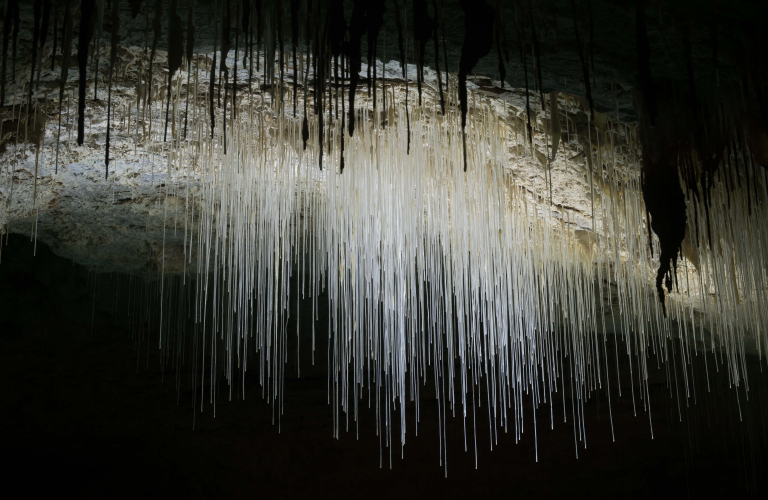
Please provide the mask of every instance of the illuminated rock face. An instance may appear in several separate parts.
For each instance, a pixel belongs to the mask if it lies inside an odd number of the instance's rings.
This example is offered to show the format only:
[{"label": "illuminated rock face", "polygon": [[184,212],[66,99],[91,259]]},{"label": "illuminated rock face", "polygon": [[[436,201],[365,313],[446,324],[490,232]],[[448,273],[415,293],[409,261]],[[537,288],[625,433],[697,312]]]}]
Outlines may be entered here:
[{"label": "illuminated rock face", "polygon": [[[747,387],[746,355],[767,349],[767,182],[762,166],[764,129],[757,112],[737,103],[734,79],[724,79],[722,97],[698,100],[709,88],[692,78],[691,30],[686,27],[684,71],[655,71],[649,52],[637,49],[641,78],[630,110],[633,80],[621,72],[607,85],[594,66],[593,19],[581,28],[582,45],[551,70],[531,11],[516,18],[518,37],[529,41],[519,52],[528,69],[508,72],[515,86],[494,81],[492,71],[476,74],[435,73],[421,55],[431,30],[419,30],[419,64],[401,65],[383,55],[401,44],[402,28],[364,61],[360,24],[343,48],[287,50],[280,29],[255,45],[240,28],[236,1],[207,9],[194,57],[183,62],[176,42],[169,73],[160,17],[171,17],[175,34],[181,33],[175,3],[121,24],[127,35],[120,46],[109,47],[99,22],[92,59],[84,57],[88,37],[81,37],[80,72],[72,66],[62,102],[48,51],[41,59],[20,57],[15,71],[24,76],[37,66],[40,84],[19,78],[5,89],[1,227],[47,243],[55,253],[96,271],[137,274],[155,286],[149,294],[159,307],[158,342],[164,357],[190,355],[195,372],[209,361],[201,351],[186,352],[199,342],[218,356],[209,383],[229,393],[249,362],[257,364],[269,399],[280,405],[288,318],[300,293],[310,295],[315,319],[320,291],[328,293],[329,374],[334,382],[334,433],[338,436],[344,412],[356,416],[362,388],[372,384],[389,399],[376,420],[390,447],[405,443],[405,400],[418,399],[418,385],[428,377],[419,366],[434,366],[441,411],[476,409],[472,391],[483,383],[494,408],[489,427],[523,433],[523,393],[534,392],[534,408],[567,388],[561,357],[570,357],[578,405],[609,378],[597,335],[609,332],[625,334],[628,353],[639,358],[640,387],[649,393],[648,352],[676,353],[687,368],[700,350],[726,352],[724,377],[738,390]],[[560,76],[566,89],[583,75],[588,91],[558,91]],[[178,318],[195,318],[192,331],[175,327]],[[637,28],[637,42],[654,34],[652,27]],[[391,426],[394,411],[400,412],[399,437]],[[584,414],[574,407],[572,417],[584,425]],[[750,94],[760,108],[761,87]],[[412,49],[406,28],[404,53]]]}]

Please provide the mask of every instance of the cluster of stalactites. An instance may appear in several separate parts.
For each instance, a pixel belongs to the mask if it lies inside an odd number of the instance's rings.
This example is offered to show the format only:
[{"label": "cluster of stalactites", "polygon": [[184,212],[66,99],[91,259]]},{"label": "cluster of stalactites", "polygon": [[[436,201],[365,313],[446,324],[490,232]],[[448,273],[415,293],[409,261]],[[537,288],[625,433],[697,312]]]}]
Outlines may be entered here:
[{"label": "cluster of stalactites", "polygon": [[[409,102],[407,65],[401,82],[379,78],[375,34],[381,25],[376,3],[354,2],[348,35],[340,37],[329,26],[347,26],[340,3],[291,2],[293,49],[284,50],[280,3],[223,1],[213,17],[215,49],[211,57],[193,55],[194,18],[190,9],[186,36],[182,36],[176,2],[152,11],[152,44],[133,52],[136,88],[107,98],[116,100],[117,123],[154,152],[159,144],[169,172],[166,192],[188,197],[185,233],[181,271],[196,287],[189,311],[216,366],[209,367],[212,394],[219,390],[218,376],[230,381],[255,358],[269,398],[281,396],[287,320],[300,294],[313,298],[313,325],[321,289],[329,294],[330,369],[336,406],[350,414],[365,391],[384,401],[377,423],[392,444],[392,408],[400,411],[400,443],[406,439],[405,401],[415,399],[431,365],[442,412],[474,409],[473,390],[484,384],[493,429],[512,427],[519,438],[523,428],[523,398],[532,397],[536,409],[573,380],[579,405],[612,376],[597,335],[623,331],[629,349],[642,360],[639,380],[648,382],[646,361],[650,351],[668,349],[666,340],[675,334],[687,347],[684,357],[704,347],[728,352],[726,376],[740,388],[747,340],[764,349],[768,319],[765,313],[766,253],[765,172],[754,168],[747,149],[736,144],[726,159],[736,167],[681,181],[677,170],[660,181],[679,188],[689,234],[684,246],[685,265],[675,267],[665,303],[655,300],[654,275],[666,256],[654,251],[666,235],[648,244],[648,184],[636,164],[638,135],[576,98],[540,92],[541,115],[531,109],[529,92],[518,109],[462,87],[461,79],[438,72],[437,87],[424,77],[425,31],[418,35],[420,58],[416,79],[421,107]],[[558,164],[567,172],[584,170],[588,209],[579,210],[552,196]],[[100,38],[89,30],[79,29],[80,117],[85,107],[89,46]],[[169,19],[168,76],[163,92],[153,76],[164,16]],[[86,0],[80,5],[81,27],[105,14],[104,1]],[[160,347],[177,350],[186,331],[160,332]],[[513,164],[530,160],[536,173],[533,182],[515,174]],[[368,77],[362,83],[361,39],[369,34]],[[707,212],[694,207],[699,192],[707,192]],[[114,40],[110,47],[110,80],[119,48]],[[238,65],[247,69],[246,93],[238,81]],[[159,259],[162,292],[166,260],[164,248]],[[302,6],[305,12],[303,37],[296,36]],[[298,270],[299,291],[290,287],[293,271]],[[422,2],[413,15],[431,17]],[[583,411],[574,406],[574,418],[583,426]],[[189,179],[200,181],[190,200]],[[566,374],[561,360],[570,358],[572,369]],[[62,31],[73,41],[71,20]],[[582,154],[584,164],[574,162],[572,151]],[[65,2],[65,19],[76,12]],[[474,57],[489,47],[485,38]],[[201,348],[195,362],[208,360]],[[342,413],[335,412],[338,434]],[[78,125],[79,143],[85,127]]]},{"label": "cluster of stalactites", "polygon": [[[649,245],[635,131],[598,113],[595,124],[576,98],[553,94],[547,109],[558,109],[559,133],[553,116],[541,116],[529,130],[525,112],[476,92],[468,94],[466,163],[457,142],[463,127],[460,107],[405,107],[404,85],[381,81],[377,90],[386,108],[359,94],[356,100],[357,129],[354,136],[331,105],[323,112],[294,116],[281,93],[239,101],[239,108],[219,112],[211,141],[208,125],[195,122],[186,141],[179,141],[170,152],[175,172],[194,166],[202,184],[192,204],[202,207],[196,219],[185,219],[187,274],[196,285],[194,319],[208,337],[217,368],[207,372],[214,396],[224,376],[231,396],[235,379],[255,358],[266,394],[280,405],[288,319],[315,324],[320,292],[329,294],[330,374],[334,389],[336,434],[364,394],[381,401],[378,429],[393,443],[392,411],[400,411],[400,443],[406,439],[405,401],[415,399],[432,366],[442,411],[471,411],[473,388],[488,392],[492,428],[514,428],[518,438],[523,428],[522,398],[532,394],[537,408],[573,379],[579,404],[616,374],[608,366],[597,336],[622,331],[630,352],[641,359],[639,380],[648,381],[646,362],[650,353],[669,349],[665,339],[680,338],[684,361],[701,349],[727,351],[723,373],[737,387],[743,387],[745,344],[763,349],[768,318],[760,310],[764,293],[753,277],[766,271],[764,250],[725,268],[700,240],[693,240],[684,265],[675,269],[679,293],[668,293],[665,313],[653,290],[659,240]],[[560,173],[584,170],[588,209],[572,209],[552,194]],[[765,249],[764,214],[752,213],[752,236],[738,252]],[[297,295],[312,298],[312,317],[297,317]],[[458,101],[456,80],[448,80],[447,103]],[[167,350],[180,344],[167,330],[160,343]],[[526,161],[538,180],[513,173]],[[560,154],[541,155],[559,134]],[[427,86],[425,102],[439,103],[438,90]],[[737,212],[721,211],[717,213],[724,227]],[[563,356],[574,362],[572,374],[562,372]],[[345,89],[337,88],[326,95],[333,104]],[[206,98],[202,98],[199,115],[207,116]],[[301,92],[299,102],[311,101],[312,95]],[[571,153],[580,151],[584,156],[580,163]],[[585,229],[575,219],[589,221]]]}]

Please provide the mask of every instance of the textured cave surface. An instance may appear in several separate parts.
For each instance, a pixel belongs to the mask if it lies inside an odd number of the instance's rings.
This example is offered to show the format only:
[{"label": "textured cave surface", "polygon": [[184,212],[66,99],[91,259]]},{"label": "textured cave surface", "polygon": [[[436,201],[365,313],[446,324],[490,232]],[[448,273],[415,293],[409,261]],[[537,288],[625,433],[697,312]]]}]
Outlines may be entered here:
[{"label": "textured cave surface", "polygon": [[[327,403],[326,335],[318,335],[316,365],[304,361],[297,379],[295,355],[289,356],[286,368],[285,414],[273,425],[273,406],[263,402],[256,372],[245,378],[246,400],[219,398],[215,418],[209,405],[204,412],[194,411],[187,370],[162,369],[157,349],[147,349],[146,337],[138,345],[127,320],[114,307],[126,298],[110,296],[107,276],[102,276],[96,289],[93,272],[56,255],[39,241],[35,258],[28,238],[12,234],[0,268],[0,363],[4,369],[0,382],[0,448],[7,459],[4,471],[6,488],[32,496],[72,494],[87,498],[158,498],[355,498],[486,498],[511,495],[534,498],[765,498],[765,456],[756,440],[751,447],[748,426],[739,425],[737,406],[717,397],[735,397],[721,378],[713,379],[712,393],[704,395],[701,369],[696,382],[701,404],[678,412],[674,381],[663,364],[649,371],[654,437],[640,399],[635,417],[626,355],[621,357],[622,398],[612,383],[612,413],[617,442],[612,442],[605,394],[586,403],[587,448],[580,444],[576,459],[570,397],[553,401],[554,429],[550,430],[550,411],[538,412],[538,464],[532,430],[528,427],[517,445],[512,434],[500,434],[491,451],[484,407],[477,409],[477,470],[469,415],[468,451],[464,451],[462,418],[448,416],[448,478],[439,463],[437,402],[424,390],[418,434],[409,433],[402,460],[396,445],[390,470],[385,447],[383,467],[379,469],[379,443],[371,410],[362,410],[358,438],[352,419],[338,441],[332,438],[331,407]],[[743,410],[766,399],[764,379],[756,376],[750,402],[741,401]],[[302,330],[301,358],[306,361],[310,356],[307,327]],[[415,418],[413,405],[405,409],[410,426]],[[759,373],[755,357],[748,357],[755,374]],[[526,418],[532,423],[532,409],[526,404]],[[320,325],[325,321],[326,309],[320,308]],[[295,338],[290,335],[290,350],[295,353]],[[563,401],[569,418],[563,423]],[[756,485],[745,478],[756,476]]]},{"label": "textured cave surface", "polygon": [[[215,418],[211,407],[195,412],[187,371],[162,366],[154,335],[137,341],[130,323],[115,306],[122,300],[104,292],[115,279],[157,278],[159,269],[179,274],[186,194],[199,192],[198,177],[175,170],[169,181],[163,146],[139,143],[113,119],[110,176],[104,180],[109,20],[105,22],[99,78],[99,101],[94,103],[90,72],[85,145],[74,143],[75,105],[71,108],[70,128],[62,128],[61,163],[53,173],[58,115],[56,72],[45,63],[40,86],[50,95],[37,127],[44,131],[37,183],[36,213],[31,208],[36,153],[30,143],[0,146],[2,177],[13,162],[13,185],[0,185],[0,227],[5,227],[0,266],[0,395],[0,450],[13,461],[5,473],[30,494],[76,491],[90,497],[307,498],[430,498],[485,498],[498,495],[544,498],[765,498],[765,441],[751,443],[750,425],[739,425],[738,407],[721,376],[702,405],[679,409],[674,376],[664,364],[649,369],[653,431],[639,398],[635,415],[627,356],[620,357],[622,399],[614,392],[612,411],[616,439],[613,443],[604,393],[585,402],[588,446],[575,456],[571,398],[553,401],[554,427],[551,431],[548,407],[537,413],[539,462],[535,461],[534,434],[527,426],[523,440],[515,445],[513,434],[500,434],[490,450],[487,417],[477,414],[477,471],[469,418],[465,453],[461,417],[448,418],[448,479],[439,463],[439,420],[432,386],[425,387],[417,436],[413,432],[414,406],[407,406],[408,434],[403,459],[396,445],[390,471],[386,447],[381,470],[373,412],[362,408],[359,438],[351,418],[339,441],[332,438],[332,408],[328,403],[327,331],[318,335],[316,365],[310,365],[308,321],[301,331],[301,378],[296,378],[296,356],[287,356],[284,412],[279,426],[273,422],[274,407],[263,400],[257,373],[245,376],[246,401],[219,398]],[[717,92],[709,23],[718,19],[720,52],[719,77],[723,84],[738,80],[737,64],[745,39],[736,28],[750,31],[765,10],[757,1],[728,4],[648,1],[647,18],[655,78],[681,83],[686,79],[678,19],[690,19],[694,70],[701,93]],[[637,63],[634,36],[634,2],[593,0],[595,53],[592,91],[597,110],[636,126]],[[556,90],[586,100],[569,1],[548,0],[533,4],[535,11],[546,10],[547,30],[538,24],[544,92]],[[578,212],[575,222],[587,233],[592,228],[583,144],[564,142],[553,172],[553,202]],[[476,66],[469,88],[524,110],[524,80],[517,53],[511,2],[505,2],[510,57],[504,92],[500,87],[495,49]],[[130,20],[128,2],[122,0],[121,68],[144,53],[144,17]],[[449,71],[456,72],[463,33],[463,16],[457,0],[445,0]],[[399,75],[392,8],[387,11],[379,53],[393,82]],[[196,16],[198,61],[211,56],[210,2],[202,2]],[[511,168],[532,187],[543,183],[542,159],[518,157],[511,152]],[[764,418],[768,392],[756,356],[748,353],[754,380],[752,408]],[[130,70],[112,86],[118,114],[134,98],[136,84]],[[527,55],[536,147],[544,151],[544,123],[530,70],[532,54]],[[165,21],[155,67],[157,82],[166,77]],[[22,41],[31,38],[31,3],[22,2]],[[29,66],[20,55],[17,95],[22,95]],[[77,69],[71,66],[66,94],[77,93]],[[589,27],[586,2],[576,2],[582,27]],[[321,296],[319,325],[327,324],[327,297]],[[701,365],[696,388],[707,385]],[[431,41],[427,49],[427,66],[433,67]],[[295,336],[289,335],[289,353],[296,352]],[[415,86],[411,80],[411,103],[416,106]],[[534,418],[531,407],[526,407],[527,424]],[[563,154],[576,159],[564,167]],[[432,85],[435,73],[427,68],[427,78]]]},{"label": "textured cave surface", "polygon": [[[126,130],[125,117],[136,91],[136,67],[140,58],[147,60],[144,13],[131,20],[128,2],[121,3],[121,40],[113,92],[114,110],[110,180],[104,180],[104,149],[106,133],[106,84],[109,61],[110,20],[106,14],[98,68],[98,100],[93,100],[95,77],[89,68],[84,145],[74,144],[76,109],[77,71],[75,61],[70,64],[58,174],[53,173],[57,133],[59,65],[51,72],[49,63],[50,41],[46,46],[38,96],[42,111],[29,127],[44,131],[38,167],[38,193],[33,214],[35,150],[30,141],[14,147],[15,139],[9,135],[0,151],[0,162],[13,172],[13,180],[0,186],[0,225],[15,233],[31,235],[37,222],[37,238],[50,246],[55,253],[95,270],[144,273],[162,266],[162,247],[167,248],[166,256],[183,243],[183,228],[178,228],[178,213],[185,211],[188,201],[174,189],[166,199],[168,177],[163,144],[133,141],[134,132]],[[718,91],[717,85],[738,81],[737,65],[741,60],[745,38],[762,11],[760,6],[745,2],[727,6],[714,3],[673,2],[647,5],[646,12],[654,76],[657,81],[686,82],[680,19],[690,22],[694,74],[701,95]],[[623,123],[637,124],[637,59],[634,36],[634,3],[597,0],[591,2],[592,23],[586,3],[576,7],[582,38],[593,40],[593,50],[587,54],[596,109]],[[540,45],[543,92],[558,91],[586,100],[582,71],[573,28],[573,11],[570,2],[549,0],[534,8]],[[486,88],[488,93],[524,111],[524,79],[516,42],[513,3],[503,3],[508,53],[505,93],[500,88],[496,49],[480,60],[470,81],[469,89]],[[560,156],[552,179],[556,202],[586,214],[591,210],[583,155],[566,171]],[[32,2],[21,2],[21,24],[16,85],[9,82],[3,119],[10,120],[15,96],[26,96],[30,63],[26,46],[31,40]],[[456,73],[463,35],[463,13],[457,1],[447,0],[445,12],[446,44],[450,72]],[[196,13],[196,62],[209,65],[213,47],[213,2],[199,2]],[[388,62],[387,76],[394,80],[400,77],[393,8],[389,4],[378,50],[379,60]],[[159,106],[165,91],[168,70],[166,53],[167,19],[164,13],[162,33],[154,67],[155,87],[159,92],[155,110],[155,131],[165,112]],[[544,127],[533,74],[533,53],[528,55],[532,118],[540,149],[544,151]],[[510,162],[533,180],[543,178],[542,164],[510,154]],[[411,37],[409,55],[412,105],[416,106],[414,45]],[[190,187],[193,199],[197,180],[175,171],[171,181]],[[712,20],[718,27],[718,78],[712,58]],[[427,51],[427,79],[434,88],[434,55],[430,41]],[[578,224],[584,229],[591,229],[591,217],[583,216]],[[238,80],[244,83],[249,73],[240,66]],[[579,143],[570,144],[570,157],[578,155]],[[228,56],[228,67],[234,66],[234,47]],[[178,262],[168,262],[169,269],[178,270]],[[405,36],[413,37],[409,20]],[[201,81],[206,81],[205,71],[200,72]],[[366,75],[365,61],[360,75]]]}]

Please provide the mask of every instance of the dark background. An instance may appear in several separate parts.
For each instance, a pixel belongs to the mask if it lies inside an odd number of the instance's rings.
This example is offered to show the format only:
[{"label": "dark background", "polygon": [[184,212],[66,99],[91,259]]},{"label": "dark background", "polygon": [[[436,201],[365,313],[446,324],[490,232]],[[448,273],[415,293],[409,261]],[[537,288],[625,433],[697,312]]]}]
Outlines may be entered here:
[{"label": "dark background", "polygon": [[[552,498],[766,498],[765,470],[766,424],[764,375],[756,364],[751,371],[749,403],[739,393],[744,422],[739,423],[734,391],[728,390],[724,372],[713,378],[709,394],[701,378],[697,384],[698,404],[686,408],[683,399],[680,422],[673,378],[670,397],[666,367],[652,362],[651,393],[654,439],[639,397],[634,417],[626,356],[620,357],[623,391],[621,399],[612,383],[612,408],[616,442],[612,443],[606,395],[593,393],[586,409],[587,449],[581,444],[576,459],[570,398],[566,398],[568,422],[563,423],[563,399],[554,399],[554,430],[550,430],[549,406],[537,411],[539,459],[536,463],[531,408],[527,406],[525,434],[517,445],[511,428],[490,451],[486,407],[477,411],[477,470],[473,451],[471,412],[467,424],[469,452],[464,451],[462,417],[448,418],[448,478],[439,462],[438,409],[430,383],[422,388],[420,425],[414,435],[414,403],[407,404],[407,433],[403,460],[396,444],[390,470],[387,447],[381,468],[374,411],[361,402],[359,440],[350,416],[350,432],[342,431],[339,441],[333,438],[332,406],[328,405],[323,314],[318,323],[316,366],[310,365],[310,342],[303,339],[310,322],[303,320],[301,378],[296,377],[295,355],[290,356],[286,371],[284,411],[279,427],[272,423],[274,407],[262,399],[256,367],[246,378],[246,399],[229,401],[222,388],[215,415],[210,404],[197,414],[193,431],[193,390],[189,387],[186,364],[179,373],[161,365],[155,336],[138,343],[117,304],[126,299],[104,284],[116,276],[96,276],[61,258],[39,242],[35,258],[30,238],[12,234],[3,249],[0,276],[0,437],[4,489],[35,497],[76,493],[84,497],[259,498],[346,498],[489,497]],[[320,312],[327,315],[327,302],[321,302]],[[289,353],[296,353],[292,335]]]}]

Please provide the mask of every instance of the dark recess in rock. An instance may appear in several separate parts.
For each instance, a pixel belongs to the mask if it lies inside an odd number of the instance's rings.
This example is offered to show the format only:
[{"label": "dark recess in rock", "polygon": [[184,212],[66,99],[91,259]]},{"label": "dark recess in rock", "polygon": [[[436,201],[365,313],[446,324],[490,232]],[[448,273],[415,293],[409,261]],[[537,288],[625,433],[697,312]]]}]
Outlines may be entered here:
[{"label": "dark recess in rock", "polygon": [[466,79],[468,74],[472,71],[479,60],[490,52],[493,45],[494,10],[487,4],[486,0],[481,0],[474,2],[467,0],[460,0],[460,4],[464,12],[465,22],[464,40],[462,45],[458,76],[459,84],[459,96],[461,111],[461,121],[464,165],[464,170],[467,170],[466,145],[466,132],[467,98]]}]

